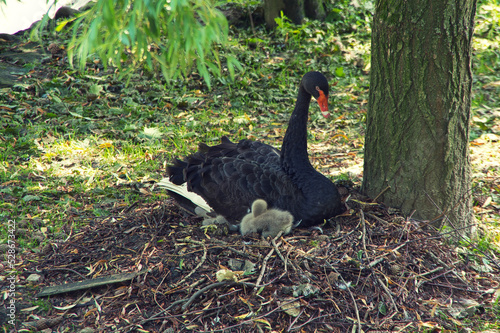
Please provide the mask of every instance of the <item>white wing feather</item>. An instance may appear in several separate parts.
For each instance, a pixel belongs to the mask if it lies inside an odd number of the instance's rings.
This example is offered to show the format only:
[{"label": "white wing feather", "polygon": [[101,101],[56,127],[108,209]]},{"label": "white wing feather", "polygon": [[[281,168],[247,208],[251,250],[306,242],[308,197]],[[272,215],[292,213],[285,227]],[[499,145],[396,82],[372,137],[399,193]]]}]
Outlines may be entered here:
[{"label": "white wing feather", "polygon": [[213,210],[202,197],[197,194],[193,192],[188,191],[186,183],[179,185],[174,184],[167,178],[162,178],[157,184],[158,186],[166,189],[176,193],[189,200],[199,207],[203,209],[207,212],[211,212]]}]

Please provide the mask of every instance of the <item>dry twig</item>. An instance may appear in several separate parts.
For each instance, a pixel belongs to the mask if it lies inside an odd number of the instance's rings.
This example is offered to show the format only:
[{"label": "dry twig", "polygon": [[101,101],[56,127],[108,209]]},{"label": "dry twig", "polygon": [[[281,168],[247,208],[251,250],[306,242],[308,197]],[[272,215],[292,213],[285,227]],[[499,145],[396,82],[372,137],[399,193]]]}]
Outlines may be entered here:
[{"label": "dry twig", "polygon": [[[267,262],[270,258],[274,252],[275,250],[273,247],[269,252],[264,259],[262,263],[262,266],[260,274],[256,282],[256,285],[254,289],[254,293],[256,293],[259,285],[260,285],[261,282],[264,275],[264,273],[266,269]],[[274,238],[276,239],[282,236],[282,231],[280,231],[278,235]],[[281,245],[282,241],[280,241],[277,245],[277,246]]]},{"label": "dry twig", "polygon": [[189,240],[183,240],[183,241],[203,246],[203,255],[199,262],[194,269],[182,279],[178,282],[173,285],[172,288],[174,288],[182,284],[183,283],[193,274],[202,266],[206,259],[207,253],[207,249],[204,243],[205,242],[194,241],[196,240],[191,240],[187,239]]}]

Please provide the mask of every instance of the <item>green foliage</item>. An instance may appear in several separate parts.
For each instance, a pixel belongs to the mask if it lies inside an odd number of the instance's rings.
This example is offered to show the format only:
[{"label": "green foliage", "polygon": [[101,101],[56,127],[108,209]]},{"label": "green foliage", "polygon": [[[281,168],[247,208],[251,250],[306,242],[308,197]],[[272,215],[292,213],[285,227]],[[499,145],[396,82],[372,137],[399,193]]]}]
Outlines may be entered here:
[{"label": "green foliage", "polygon": [[371,31],[371,19],[374,12],[374,1],[370,0],[338,0],[326,5],[329,6],[326,21],[334,25],[339,32],[356,32],[360,35],[368,35]]},{"label": "green foliage", "polygon": [[483,1],[483,5],[479,7],[476,18],[477,22],[475,30],[476,35],[486,38],[491,39],[499,38],[498,37],[500,34],[500,6],[496,0],[490,0],[488,1]]},{"label": "green foliage", "polygon": [[[74,20],[71,40],[68,49],[68,54],[71,64],[76,60],[80,69],[84,69],[88,59],[99,58],[105,67],[109,65],[119,68],[123,74],[127,74],[143,64],[152,72],[159,66],[166,78],[171,80],[189,75],[194,67],[210,87],[210,74],[218,77],[222,75],[222,64],[223,58],[231,76],[234,76],[235,68],[242,68],[234,56],[221,50],[221,47],[228,43],[228,25],[225,17],[214,5],[211,0],[140,0],[136,1],[126,0],[109,1],[105,0],[98,0],[95,5]],[[63,22],[57,29],[61,29],[68,22]]]},{"label": "green foliage", "polygon": [[[355,73],[347,73],[349,67],[340,66],[346,64],[355,64],[356,67],[368,70],[370,66],[370,44],[369,35],[365,35],[369,30],[369,20],[363,21],[364,28],[358,28],[359,32],[355,35],[351,34],[352,30],[347,34],[340,33],[340,28],[336,22],[325,22],[305,20],[303,24],[299,25],[293,24],[282,12],[280,17],[275,19],[277,24],[276,33],[278,37],[274,39],[281,42],[283,46],[296,54],[301,53],[314,57],[313,63],[317,70],[334,74],[338,79],[359,76]],[[297,61],[295,67],[302,67],[301,57],[293,57],[290,61]],[[292,67],[294,63],[287,63],[287,67]]]},{"label": "green foliage", "polygon": [[31,301],[31,302],[33,306],[38,306],[39,311],[45,313],[53,309],[52,305],[48,300],[44,299],[38,299]]},{"label": "green foliage", "polygon": [[473,40],[473,45],[474,53],[473,62],[474,84],[481,89],[473,90],[472,99],[472,122],[474,126],[471,128],[470,139],[474,140],[486,135],[493,133],[498,132],[499,124],[498,109],[500,105],[498,98],[500,95],[500,55],[499,51],[500,43],[500,6],[493,0],[480,1],[476,18],[475,36]]}]

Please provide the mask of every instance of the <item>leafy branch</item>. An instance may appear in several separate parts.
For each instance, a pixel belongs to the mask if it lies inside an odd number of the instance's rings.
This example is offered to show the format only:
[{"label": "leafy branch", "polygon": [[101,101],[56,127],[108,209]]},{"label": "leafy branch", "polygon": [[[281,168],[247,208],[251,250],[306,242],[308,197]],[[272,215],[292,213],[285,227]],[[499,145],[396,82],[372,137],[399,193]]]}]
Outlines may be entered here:
[{"label": "leafy branch", "polygon": [[[76,62],[82,71],[85,67],[86,61],[92,57],[100,58],[105,66],[114,66],[122,70],[124,74],[143,64],[148,70],[155,71],[158,63],[165,78],[172,80],[188,75],[194,67],[203,78],[209,87],[211,75],[218,77],[222,75],[222,61],[225,57],[225,64],[230,75],[234,77],[235,69],[242,69],[241,65],[231,53],[226,51],[228,40],[228,23],[223,14],[216,8],[212,0],[98,0],[94,6],[73,20],[72,36],[68,48],[68,56],[72,65]],[[70,21],[65,21],[56,28],[61,29]]]}]

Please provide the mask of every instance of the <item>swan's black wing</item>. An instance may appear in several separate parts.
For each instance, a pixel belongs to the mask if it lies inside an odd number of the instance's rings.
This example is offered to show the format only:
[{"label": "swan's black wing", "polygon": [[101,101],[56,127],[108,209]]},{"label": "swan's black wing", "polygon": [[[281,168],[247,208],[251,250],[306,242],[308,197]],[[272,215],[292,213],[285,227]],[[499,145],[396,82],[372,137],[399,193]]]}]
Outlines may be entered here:
[{"label": "swan's black wing", "polygon": [[271,207],[275,207],[290,211],[289,203],[304,201],[302,192],[291,180],[289,176],[272,165],[260,164],[256,162],[232,157],[224,157],[207,160],[201,164],[190,164],[186,170],[186,179],[188,190],[198,194],[219,214],[232,221],[241,219],[246,213],[255,199],[264,199]]},{"label": "swan's black wing", "polygon": [[[212,146],[201,144],[198,152],[183,160],[175,160],[173,165],[169,166],[167,170],[171,182],[177,185],[186,183],[188,191],[195,193],[202,197],[216,213],[222,215],[232,222],[241,220],[256,199],[263,199],[268,203],[269,207],[289,211],[294,217],[296,221],[302,220],[301,226],[308,226],[322,223],[323,219],[332,217],[342,212],[340,205],[340,197],[334,184],[311,167],[308,172],[289,174],[281,167],[280,153],[277,149],[265,144],[248,140],[242,140],[237,144],[224,137],[220,145]],[[189,201],[175,193],[169,192],[178,201],[189,205]]]},{"label": "swan's black wing", "polygon": [[[236,144],[230,141],[227,137],[223,137],[220,144],[211,147],[200,143],[199,151],[183,161],[177,160],[167,170],[172,183],[179,185],[186,182],[188,191],[194,192],[204,198],[216,213],[224,216],[231,221],[240,220],[248,211],[253,201],[257,199],[264,199],[270,206],[290,211],[295,201],[304,202],[302,191],[280,167],[280,151],[270,146],[257,141],[243,140]],[[293,211],[297,211],[299,207],[294,207]]]},{"label": "swan's black wing", "polygon": [[281,154],[279,150],[271,146],[258,141],[246,140],[242,140],[237,143],[232,143],[225,135],[221,139],[221,144],[210,147],[204,144],[200,144],[199,152],[205,153],[207,158],[226,157],[232,157],[267,165],[271,167],[273,166],[277,168],[281,167],[280,162],[280,158]]}]

